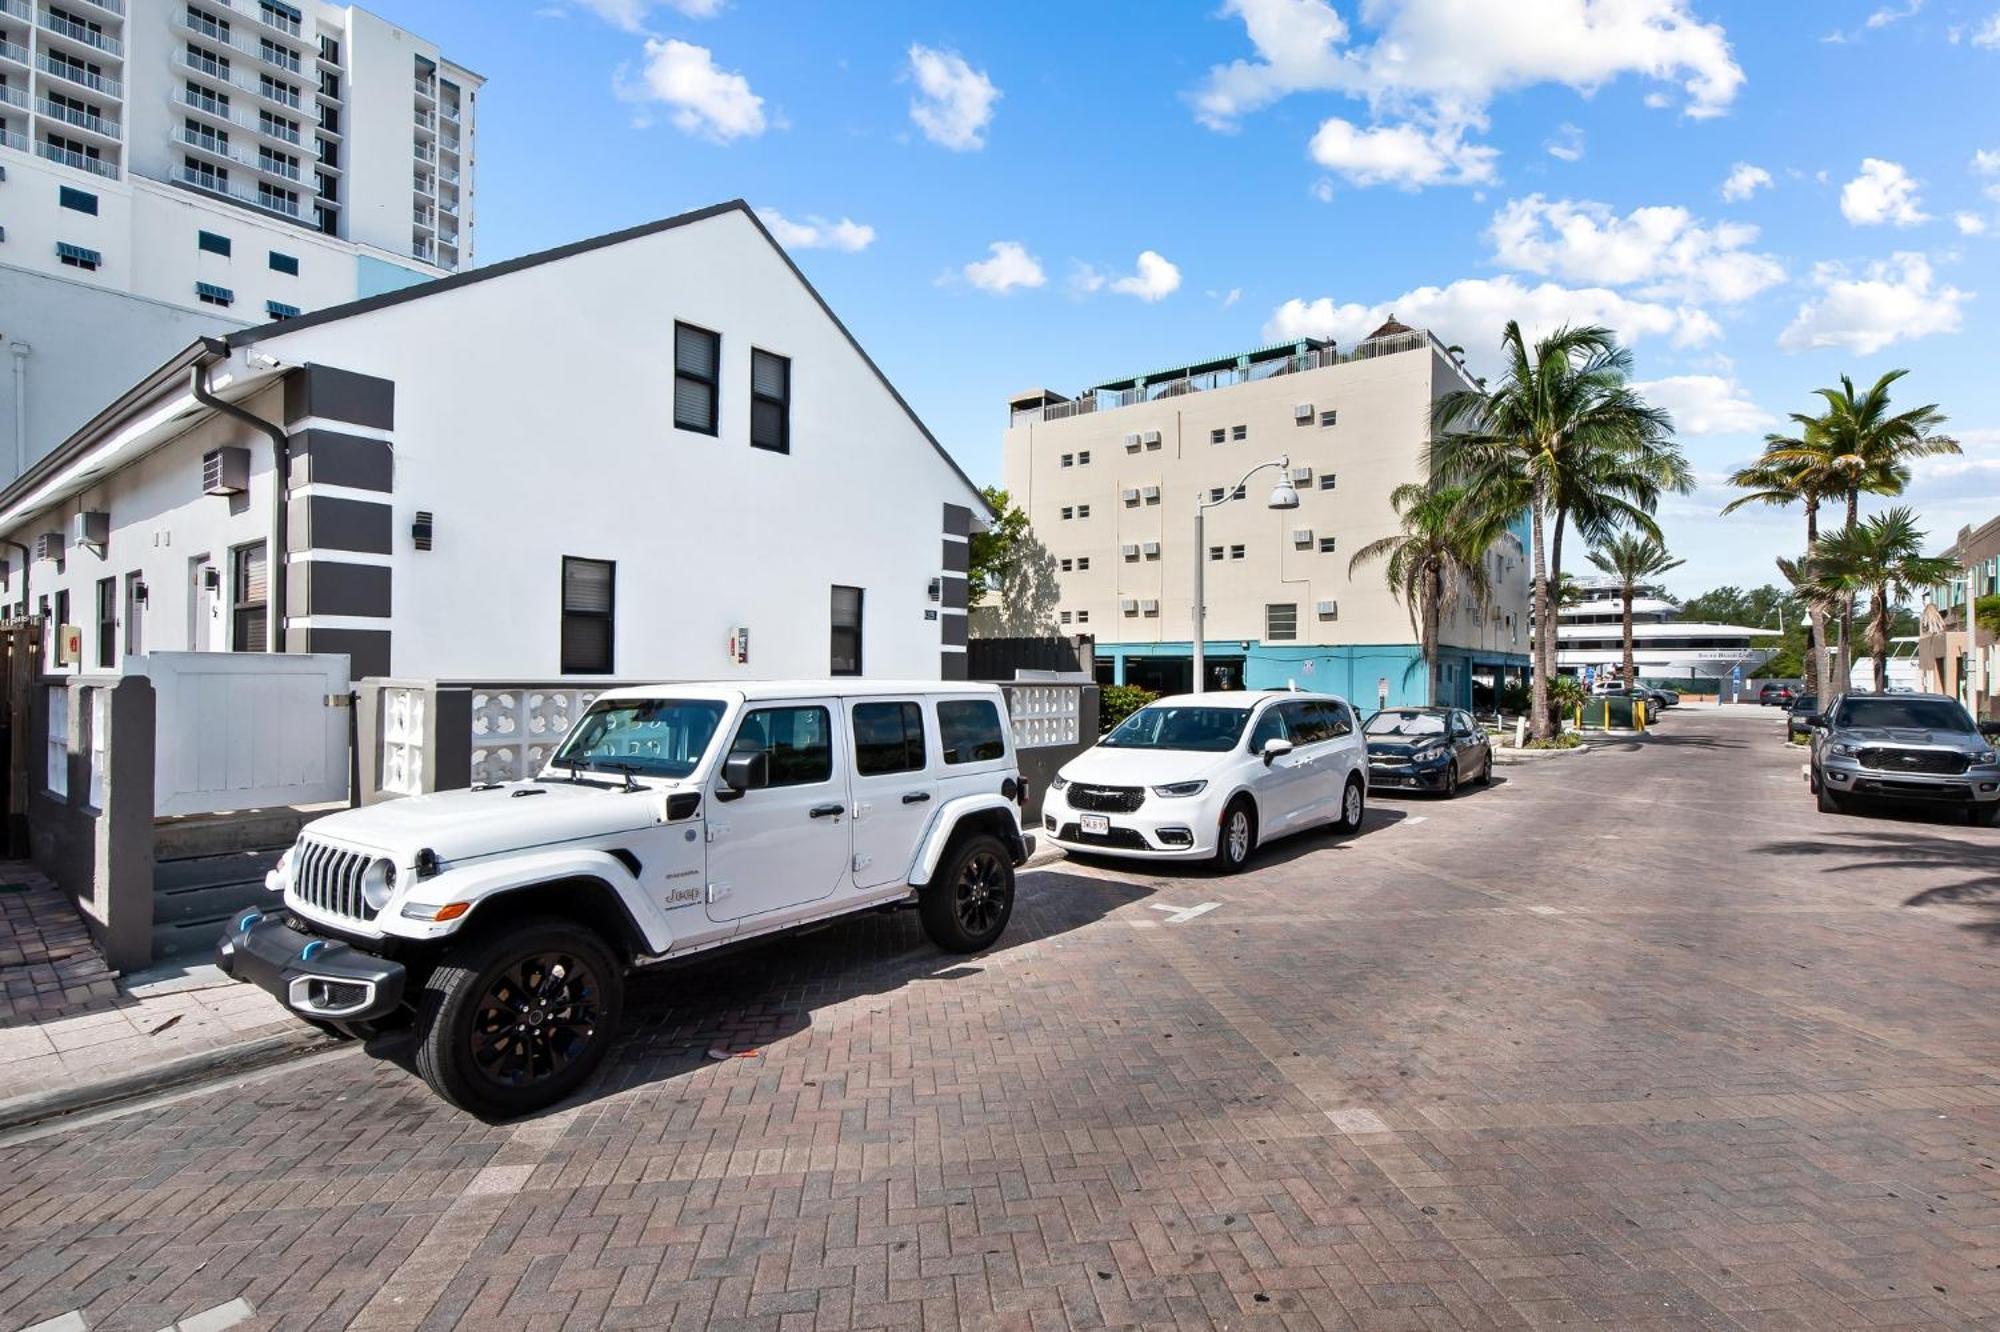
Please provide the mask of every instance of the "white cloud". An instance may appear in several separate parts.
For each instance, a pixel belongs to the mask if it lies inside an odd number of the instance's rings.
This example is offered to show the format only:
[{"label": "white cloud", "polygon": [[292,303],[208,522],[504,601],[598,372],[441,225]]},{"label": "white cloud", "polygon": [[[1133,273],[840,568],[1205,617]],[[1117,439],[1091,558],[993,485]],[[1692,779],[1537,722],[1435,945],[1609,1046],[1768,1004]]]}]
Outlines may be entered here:
[{"label": "white cloud", "polygon": [[1559,127],[1557,132],[1544,146],[1549,155],[1566,162],[1576,162],[1585,155],[1585,135],[1581,127],[1566,122]]},{"label": "white cloud", "polygon": [[1972,45],[1985,49],[2000,49],[2000,12],[1997,12],[1976,26],[1969,36]]},{"label": "white cloud", "polygon": [[1241,299],[1242,291],[1241,287],[1233,287],[1225,293],[1213,292],[1207,293],[1212,299],[1216,299],[1222,309],[1228,309],[1232,307]]},{"label": "white cloud", "polygon": [[1322,203],[1331,203],[1335,196],[1336,190],[1333,182],[1330,177],[1322,177],[1317,179],[1310,188],[1309,192],[1313,198]]},{"label": "white cloud", "polygon": [[1495,216],[1489,233],[1498,263],[1506,267],[1594,285],[1637,286],[1641,295],[1690,302],[1740,302],[1784,280],[1784,268],[1775,258],[1746,249],[1758,238],[1758,228],[1740,223],[1703,224],[1682,207],[1641,207],[1620,218],[1605,204],[1590,201],[1546,200],[1538,194],[1509,202]]},{"label": "white cloud", "polygon": [[1922,211],[1917,182],[1896,162],[1871,157],[1863,160],[1860,174],[1844,186],[1841,196],[1841,211],[1848,221],[1856,225],[1879,225],[1888,221],[1902,228],[1930,220]]},{"label": "white cloud", "polygon": [[1018,241],[1001,241],[990,244],[988,259],[967,263],[962,270],[965,279],[978,289],[1001,295],[1015,287],[1040,288],[1046,283],[1046,275],[1040,262]]},{"label": "white cloud", "polygon": [[931,142],[955,151],[975,150],[984,147],[984,131],[993,118],[993,104],[1003,95],[984,72],[975,70],[958,54],[912,43],[908,51],[909,73],[917,85],[919,95],[910,104],[909,116]]},{"label": "white cloud", "polygon": [[1137,258],[1135,271],[1132,275],[1114,280],[1110,284],[1110,289],[1117,293],[1134,296],[1147,303],[1153,303],[1163,299],[1181,286],[1181,273],[1177,266],[1153,250],[1145,250]]},{"label": "white cloud", "polygon": [[1671,413],[1678,434],[1693,436],[1737,434],[1763,431],[1777,424],[1779,418],[1757,406],[1735,379],[1714,375],[1686,375],[1634,383],[1633,387],[1654,404]]},{"label": "white cloud", "polygon": [[1977,237],[1986,234],[1988,227],[1988,222],[1983,216],[1969,211],[1960,211],[1954,215],[1954,223],[1961,235]]},{"label": "white cloud", "polygon": [[777,240],[788,249],[830,249],[853,253],[866,249],[876,238],[874,227],[843,217],[838,222],[815,216],[808,216],[800,220],[789,219],[774,208],[758,209],[758,215]]},{"label": "white cloud", "polygon": [[1930,262],[1921,254],[1901,251],[1888,260],[1871,263],[1860,277],[1854,276],[1846,266],[1836,263],[1817,264],[1812,278],[1821,293],[1818,299],[1801,305],[1792,323],[1781,333],[1777,344],[1787,352],[1838,346],[1865,356],[1900,341],[1959,330],[1963,306],[1973,296],[1952,286],[1936,286]]},{"label": "white cloud", "polygon": [[2000,150],[1977,150],[1971,163],[1973,172],[1983,175],[1993,175],[2000,174]]},{"label": "white cloud", "polygon": [[1886,5],[1870,14],[1863,25],[1869,29],[1878,29],[1914,16],[1921,10],[1924,0],[1906,0],[1903,8],[1898,8],[1893,5]]},{"label": "white cloud", "polygon": [[1724,200],[1734,202],[1745,200],[1753,196],[1759,188],[1772,188],[1773,182],[1772,174],[1763,168],[1744,162],[1737,162],[1721,187],[1721,195]]},{"label": "white cloud", "polygon": [[1463,143],[1462,131],[1454,129],[1423,130],[1413,123],[1361,128],[1344,119],[1330,118],[1322,123],[1310,142],[1310,155],[1319,164],[1336,171],[1357,185],[1393,184],[1405,189],[1417,189],[1427,185],[1484,183],[1494,180],[1493,162],[1497,149]]},{"label": "white cloud", "polygon": [[636,82],[621,75],[617,83],[620,95],[631,101],[656,101],[673,108],[671,120],[682,131],[725,143],[735,139],[761,135],[771,124],[761,97],[755,94],[742,74],[718,68],[709,49],[674,39],[647,39],[643,75]]},{"label": "white cloud", "polygon": [[1351,346],[1393,315],[1409,326],[1429,328],[1443,343],[1464,346],[1477,373],[1491,373],[1498,356],[1498,340],[1507,319],[1518,319],[1531,339],[1564,325],[1601,324],[1610,327],[1628,344],[1663,336],[1679,347],[1698,345],[1720,337],[1721,329],[1709,315],[1698,309],[1635,300],[1603,287],[1570,289],[1549,281],[1529,288],[1513,277],[1461,279],[1444,287],[1424,286],[1377,305],[1341,304],[1327,297],[1289,300],[1275,310],[1262,331],[1267,342],[1287,341],[1301,337],[1328,337]]},{"label": "white cloud", "polygon": [[644,33],[651,11],[657,8],[669,8],[688,18],[703,19],[713,17],[724,7],[726,0],[573,0],[581,7],[590,11],[608,23],[632,33]]}]

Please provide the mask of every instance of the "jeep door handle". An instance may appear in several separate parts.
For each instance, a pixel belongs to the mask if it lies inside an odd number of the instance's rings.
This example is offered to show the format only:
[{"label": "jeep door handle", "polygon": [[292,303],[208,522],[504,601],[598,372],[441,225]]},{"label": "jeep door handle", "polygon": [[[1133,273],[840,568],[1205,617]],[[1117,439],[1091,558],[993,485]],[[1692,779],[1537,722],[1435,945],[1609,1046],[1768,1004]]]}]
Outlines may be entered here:
[{"label": "jeep door handle", "polygon": [[916,792],[902,795],[902,803],[908,805],[924,803],[932,799],[929,792]]},{"label": "jeep door handle", "polygon": [[827,804],[813,807],[809,812],[809,816],[815,819],[832,817],[837,819],[844,811],[844,806],[840,804]]}]

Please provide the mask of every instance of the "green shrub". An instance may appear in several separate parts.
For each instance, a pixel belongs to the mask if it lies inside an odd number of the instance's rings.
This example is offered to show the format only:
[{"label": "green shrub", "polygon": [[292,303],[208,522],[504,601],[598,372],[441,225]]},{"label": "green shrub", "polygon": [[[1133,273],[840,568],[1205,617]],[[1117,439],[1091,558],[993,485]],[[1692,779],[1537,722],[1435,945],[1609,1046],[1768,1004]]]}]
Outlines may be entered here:
[{"label": "green shrub", "polygon": [[1500,710],[1505,713],[1520,714],[1528,712],[1531,707],[1531,690],[1527,683],[1514,683],[1503,688],[1500,693]]},{"label": "green shrub", "polygon": [[1553,738],[1530,740],[1525,747],[1531,750],[1565,750],[1577,748],[1583,743],[1581,739],[1575,732],[1563,732]]},{"label": "green shrub", "polygon": [[1112,685],[1103,687],[1100,692],[1100,734],[1107,733],[1132,713],[1156,700],[1159,696],[1153,692],[1135,685]]},{"label": "green shrub", "polygon": [[1557,676],[1551,682],[1551,694],[1553,705],[1558,712],[1564,715],[1571,715],[1576,708],[1589,700],[1589,691],[1580,680],[1572,676]]}]

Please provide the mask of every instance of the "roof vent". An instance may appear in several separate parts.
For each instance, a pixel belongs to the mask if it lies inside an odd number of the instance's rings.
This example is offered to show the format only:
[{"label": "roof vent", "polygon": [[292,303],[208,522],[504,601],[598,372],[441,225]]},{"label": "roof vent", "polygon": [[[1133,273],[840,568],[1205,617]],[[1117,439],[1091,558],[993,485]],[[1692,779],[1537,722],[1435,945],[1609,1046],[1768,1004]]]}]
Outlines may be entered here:
[{"label": "roof vent", "polygon": [[204,454],[202,462],[202,494],[212,496],[229,496],[243,493],[247,489],[249,465],[249,452],[246,448],[230,446],[211,450]]}]

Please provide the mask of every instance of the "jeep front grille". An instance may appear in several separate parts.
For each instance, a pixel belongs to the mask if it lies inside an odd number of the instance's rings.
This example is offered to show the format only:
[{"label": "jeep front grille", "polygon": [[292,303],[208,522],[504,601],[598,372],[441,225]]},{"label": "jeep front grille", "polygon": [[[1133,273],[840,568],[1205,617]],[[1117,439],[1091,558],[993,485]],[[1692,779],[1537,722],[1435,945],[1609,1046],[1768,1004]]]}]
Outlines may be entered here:
[{"label": "jeep front grille", "polygon": [[303,903],[321,912],[365,922],[373,921],[377,913],[367,903],[362,891],[363,874],[374,857],[303,837],[295,848],[292,870],[292,890]]}]

